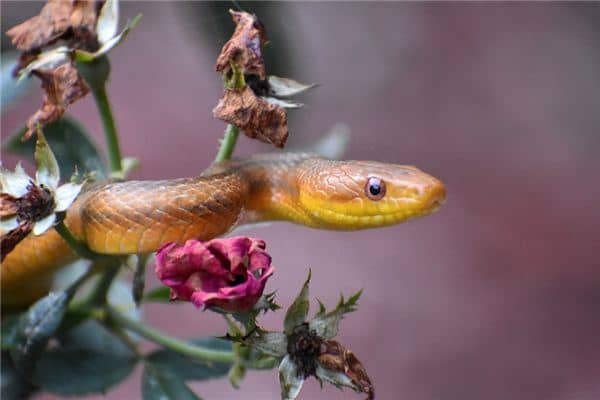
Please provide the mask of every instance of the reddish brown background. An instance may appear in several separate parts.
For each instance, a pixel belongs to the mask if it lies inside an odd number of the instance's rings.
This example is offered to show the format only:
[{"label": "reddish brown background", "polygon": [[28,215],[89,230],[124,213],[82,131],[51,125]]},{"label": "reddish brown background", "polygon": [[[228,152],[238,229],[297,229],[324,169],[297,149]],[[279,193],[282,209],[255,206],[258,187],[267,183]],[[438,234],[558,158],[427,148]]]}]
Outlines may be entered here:
[{"label": "reddish brown background", "polygon": [[[287,307],[310,267],[313,271],[312,295],[333,305],[339,293],[365,288],[360,310],[344,321],[339,339],[354,351],[367,367],[380,399],[590,400],[600,398],[600,211],[600,131],[600,29],[599,4],[532,4],[268,3],[256,12],[272,13],[265,23],[285,32],[271,38],[274,48],[284,49],[294,78],[323,85],[304,99],[309,105],[291,118],[291,146],[313,142],[338,121],[350,125],[353,136],[346,158],[414,164],[444,180],[448,188],[448,201],[441,211],[430,217],[387,229],[349,233],[318,231],[281,223],[248,232],[266,239],[278,271],[267,287],[278,290],[278,301]],[[125,154],[139,156],[143,165],[133,178],[153,179],[197,174],[211,162],[224,125],[210,114],[221,92],[220,78],[212,69],[218,49],[209,32],[233,28],[229,18],[191,10],[199,4],[128,3],[123,6],[123,19],[143,11],[143,21],[111,56],[113,71],[109,89]],[[145,312],[149,323],[177,336],[223,334],[223,324],[217,316],[182,305],[148,307]],[[193,386],[204,399],[271,399],[279,396],[276,372],[252,372],[236,392],[223,379]],[[15,130],[42,101],[38,89],[2,115],[2,134]],[[72,113],[84,122],[102,145],[101,126],[90,97],[72,107]],[[312,379],[300,396],[305,399],[347,399],[360,397],[328,387],[322,393]],[[3,25],[37,12],[37,4],[3,3]],[[109,399],[139,398],[139,369],[134,376],[105,395]],[[272,149],[241,138],[237,155]],[[266,327],[279,328],[281,313],[263,318]]]}]

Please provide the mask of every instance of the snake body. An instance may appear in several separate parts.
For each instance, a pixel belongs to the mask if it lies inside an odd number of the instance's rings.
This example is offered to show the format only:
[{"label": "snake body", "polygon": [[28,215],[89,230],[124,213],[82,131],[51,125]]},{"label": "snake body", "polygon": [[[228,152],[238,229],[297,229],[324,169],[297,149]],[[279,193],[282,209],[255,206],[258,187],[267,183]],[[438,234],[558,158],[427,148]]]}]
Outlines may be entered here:
[{"label": "snake body", "polygon": [[[413,167],[366,161],[332,161],[310,154],[282,154],[258,155],[242,160],[227,161],[213,166],[198,177],[151,181],[130,181],[106,184],[93,187],[81,194],[67,212],[65,223],[74,236],[95,252],[106,254],[124,254],[153,252],[166,242],[193,239],[207,240],[226,233],[238,224],[271,220],[284,220],[316,228],[343,230],[354,230],[394,224],[435,211],[445,198],[445,187],[439,180]],[[28,302],[46,293],[53,271],[77,257],[54,229],[40,236],[25,238],[2,262],[1,286],[3,306],[14,306]]]}]

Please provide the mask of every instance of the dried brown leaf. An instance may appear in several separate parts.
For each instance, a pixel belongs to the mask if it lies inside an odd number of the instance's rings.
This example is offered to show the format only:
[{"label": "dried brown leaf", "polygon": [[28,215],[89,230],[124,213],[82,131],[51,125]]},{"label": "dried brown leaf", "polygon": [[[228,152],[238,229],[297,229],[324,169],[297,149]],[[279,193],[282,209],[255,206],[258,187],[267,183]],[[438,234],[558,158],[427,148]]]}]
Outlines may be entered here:
[{"label": "dried brown leaf", "polygon": [[33,226],[33,222],[29,221],[24,221],[16,228],[1,236],[0,237],[0,261],[4,260],[5,256],[13,250],[15,246],[29,234],[32,230]]},{"label": "dried brown leaf", "polygon": [[13,44],[20,50],[27,52],[35,51],[45,46],[50,45],[62,39],[68,41],[72,46],[92,51],[98,49],[98,43],[95,32],[95,26],[101,2],[81,0],[49,0],[37,16],[31,18],[7,31],[7,35],[11,38]]},{"label": "dried brown leaf", "polygon": [[27,125],[28,129],[24,136],[24,140],[29,139],[35,131],[39,125],[44,125],[56,121],[63,115],[66,110],[67,106],[88,94],[90,89],[71,62],[60,66],[52,70],[47,70],[33,71],[33,73],[40,78],[43,88],[46,93],[42,107],[28,120]]},{"label": "dried brown leaf", "polygon": [[287,118],[285,110],[278,105],[272,104],[261,98],[255,95],[251,88],[247,87],[243,89],[227,89],[217,105],[213,110],[214,116],[226,122],[234,125],[240,128],[248,137],[257,139],[263,142],[272,144],[279,148],[283,147],[288,137]]},{"label": "dried brown leaf", "polygon": [[318,361],[325,369],[343,374],[349,378],[354,386],[360,391],[367,394],[369,400],[374,399],[374,388],[362,364],[353,353],[338,342],[334,340],[328,340],[323,343],[323,350],[319,356]]},{"label": "dried brown leaf", "polygon": [[267,42],[267,38],[265,28],[255,15],[244,12],[239,12],[230,10],[233,20],[236,24],[236,28],[231,38],[223,47],[217,59],[216,68],[217,72],[227,73],[230,68],[230,63],[235,64],[240,69],[243,74],[257,75],[262,79],[266,79],[265,67],[261,49],[263,45]]}]

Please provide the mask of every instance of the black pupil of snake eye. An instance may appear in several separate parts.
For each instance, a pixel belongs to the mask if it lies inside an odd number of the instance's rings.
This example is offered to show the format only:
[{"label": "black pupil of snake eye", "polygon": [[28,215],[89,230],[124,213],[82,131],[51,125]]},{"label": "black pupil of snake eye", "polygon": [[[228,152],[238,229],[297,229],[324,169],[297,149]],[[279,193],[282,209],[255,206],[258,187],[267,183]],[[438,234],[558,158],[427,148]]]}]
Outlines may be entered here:
[{"label": "black pupil of snake eye", "polygon": [[377,183],[371,183],[369,187],[369,191],[372,195],[376,196],[381,192],[381,188],[379,184]]},{"label": "black pupil of snake eye", "polygon": [[382,199],[385,194],[385,183],[380,179],[376,177],[369,177],[365,188],[365,192],[368,198],[372,200],[378,200]]}]

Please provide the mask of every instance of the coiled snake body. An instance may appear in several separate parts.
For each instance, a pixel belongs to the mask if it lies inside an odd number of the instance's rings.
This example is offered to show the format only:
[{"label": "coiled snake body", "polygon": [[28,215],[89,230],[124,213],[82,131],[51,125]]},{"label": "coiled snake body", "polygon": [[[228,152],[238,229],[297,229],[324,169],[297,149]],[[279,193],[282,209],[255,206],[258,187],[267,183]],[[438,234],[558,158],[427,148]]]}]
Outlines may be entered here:
[{"label": "coiled snake body", "polygon": [[[109,254],[145,253],[155,251],[165,242],[174,241],[181,242],[192,238],[207,240],[226,233],[238,224],[271,220],[285,220],[315,228],[343,230],[354,230],[396,224],[411,218],[429,214],[438,208],[445,199],[445,187],[439,180],[413,167],[366,161],[332,161],[310,154],[287,154],[257,155],[244,160],[234,160],[214,165],[198,177],[155,181],[129,181],[98,186],[82,193],[68,211],[65,222],[73,234],[95,252]],[[54,229],[38,237],[30,236],[21,242],[3,261],[1,275],[2,305],[10,307],[28,303],[46,292],[54,270],[77,257]]]}]

